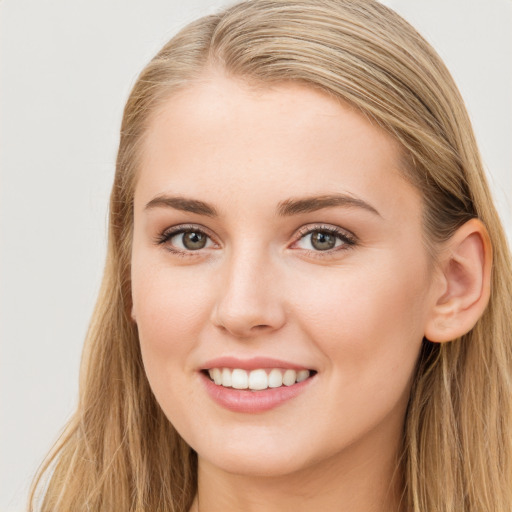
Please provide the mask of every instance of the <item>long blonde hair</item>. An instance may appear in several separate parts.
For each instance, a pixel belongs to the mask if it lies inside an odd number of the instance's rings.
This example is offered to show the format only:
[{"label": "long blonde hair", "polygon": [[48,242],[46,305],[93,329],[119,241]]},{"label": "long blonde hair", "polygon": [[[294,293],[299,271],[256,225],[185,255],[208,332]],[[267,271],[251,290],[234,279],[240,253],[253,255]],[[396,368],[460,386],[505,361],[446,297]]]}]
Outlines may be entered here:
[{"label": "long blonde hair", "polygon": [[509,248],[491,198],[468,116],[455,84],[437,54],[412,27],[391,10],[373,0],[252,0],[237,4],[216,15],[207,16],[187,26],[160,51],[138,77],[124,111],[115,180],[111,196],[108,257],[102,287],[86,341],[81,372],[79,406],[62,437],[41,468],[31,493],[30,510],[35,510],[37,489],[45,489],[38,510],[47,512],[92,511],[188,511],[196,491],[197,456],[178,435],[157,404],[144,373],[136,329],[131,319],[130,259],[133,218],[133,194],[143,138],[152,116],[172,93],[200,79],[210,67],[218,67],[231,76],[260,83],[299,81],[349,103],[401,142],[407,162],[407,177],[423,194],[426,248],[435,256],[436,244],[446,239],[469,218],[479,217],[488,229],[493,247],[492,291],[489,306],[474,328],[461,338],[445,344],[423,343],[406,417],[400,467],[404,477],[403,509],[416,512],[501,512],[512,510],[512,459],[511,354],[512,274]]}]

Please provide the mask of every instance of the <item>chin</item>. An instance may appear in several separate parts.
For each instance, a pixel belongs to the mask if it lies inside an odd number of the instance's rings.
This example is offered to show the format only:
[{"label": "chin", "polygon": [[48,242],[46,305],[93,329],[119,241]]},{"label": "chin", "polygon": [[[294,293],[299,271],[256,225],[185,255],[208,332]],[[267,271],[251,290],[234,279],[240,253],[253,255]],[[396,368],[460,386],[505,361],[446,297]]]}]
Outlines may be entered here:
[{"label": "chin", "polygon": [[[270,455],[267,453],[261,454],[251,452],[243,454],[236,452],[230,453],[229,450],[221,454],[214,454],[204,458],[208,463],[228,473],[242,476],[259,477],[279,477],[289,475],[297,472],[304,468],[307,464],[304,460],[299,460],[296,453],[291,456],[287,454],[277,453]],[[201,459],[201,454],[197,456]]]},{"label": "chin", "polygon": [[234,430],[231,435],[225,433],[217,438],[201,439],[191,439],[189,443],[198,455],[199,460],[228,473],[256,477],[278,477],[296,473],[313,465],[319,459],[328,458],[330,454],[325,452],[322,446],[315,447],[311,435],[304,436],[283,436],[282,432],[276,432],[271,428],[265,428],[266,433],[253,427],[243,432]]}]

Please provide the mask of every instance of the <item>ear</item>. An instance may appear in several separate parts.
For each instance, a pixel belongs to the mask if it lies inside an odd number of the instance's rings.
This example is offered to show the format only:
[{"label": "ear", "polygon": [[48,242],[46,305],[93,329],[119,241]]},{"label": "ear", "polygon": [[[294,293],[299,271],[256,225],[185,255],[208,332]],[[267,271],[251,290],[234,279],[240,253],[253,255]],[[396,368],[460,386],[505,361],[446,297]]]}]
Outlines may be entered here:
[{"label": "ear", "polygon": [[489,236],[487,230],[481,221],[477,219],[471,219],[458,229],[443,246],[439,256],[438,267],[441,285],[434,291],[433,305],[425,329],[425,337],[429,340],[435,342],[445,342],[453,340],[470,331],[484,312],[489,300],[492,256],[492,250]]}]

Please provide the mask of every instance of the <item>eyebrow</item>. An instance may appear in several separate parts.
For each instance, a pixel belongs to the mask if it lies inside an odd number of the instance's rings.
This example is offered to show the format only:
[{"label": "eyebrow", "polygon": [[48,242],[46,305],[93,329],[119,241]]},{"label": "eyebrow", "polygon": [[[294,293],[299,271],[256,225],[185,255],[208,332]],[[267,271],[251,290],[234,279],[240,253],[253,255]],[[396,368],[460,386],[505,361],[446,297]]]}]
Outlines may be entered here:
[{"label": "eyebrow", "polygon": [[[295,199],[293,198],[283,201],[278,204],[277,212],[279,216],[291,216],[304,213],[308,213],[331,207],[354,207],[364,209],[376,215],[381,216],[377,209],[368,203],[356,197],[345,194],[333,194],[329,195],[315,196]],[[173,196],[164,195],[153,198],[145,207],[146,210],[158,207],[166,207],[210,217],[218,217],[219,215],[214,206],[205,202],[180,196]]]},{"label": "eyebrow", "polygon": [[345,194],[334,194],[330,195],[317,196],[295,199],[289,199],[280,203],[278,207],[278,214],[282,216],[289,216],[304,213],[310,213],[324,208],[333,207],[352,207],[361,208],[379,216],[381,216],[376,208],[361,199]]},{"label": "eyebrow", "polygon": [[157,196],[145,205],[146,210],[158,207],[168,207],[183,211],[195,213],[201,215],[212,217],[219,217],[218,213],[213,206],[201,201],[178,196]]}]

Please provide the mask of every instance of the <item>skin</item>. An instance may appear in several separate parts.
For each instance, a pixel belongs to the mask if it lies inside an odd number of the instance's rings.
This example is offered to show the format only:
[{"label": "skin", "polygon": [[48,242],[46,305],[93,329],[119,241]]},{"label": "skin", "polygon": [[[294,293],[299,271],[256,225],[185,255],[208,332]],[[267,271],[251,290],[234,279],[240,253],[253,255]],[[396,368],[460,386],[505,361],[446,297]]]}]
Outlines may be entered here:
[{"label": "skin", "polygon": [[[350,107],[304,85],[289,83],[257,89],[214,72],[201,81],[171,96],[152,120],[146,136],[143,160],[135,191],[135,217],[132,261],[133,317],[137,323],[145,369],[154,394],[170,421],[199,456],[199,499],[191,510],[212,511],[396,511],[402,483],[396,466],[411,380],[426,326],[439,293],[439,279],[434,274],[423,244],[421,195],[402,175],[400,149],[393,139]],[[292,362],[318,372],[303,393],[273,409],[257,414],[233,412],[218,406],[205,391],[199,370],[212,358],[229,355],[244,359],[260,355]],[[370,208],[347,204],[284,216],[278,214],[278,206],[289,199],[344,194],[365,202]],[[205,231],[210,237],[204,249],[186,250],[180,235],[158,244],[165,230],[181,225]],[[316,250],[306,232],[328,226],[350,234],[353,246],[341,241],[330,251]],[[216,217],[149,202],[166,195],[185,197],[208,203],[218,212]]]}]

